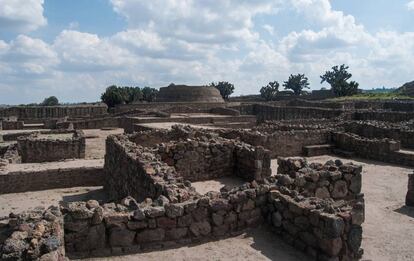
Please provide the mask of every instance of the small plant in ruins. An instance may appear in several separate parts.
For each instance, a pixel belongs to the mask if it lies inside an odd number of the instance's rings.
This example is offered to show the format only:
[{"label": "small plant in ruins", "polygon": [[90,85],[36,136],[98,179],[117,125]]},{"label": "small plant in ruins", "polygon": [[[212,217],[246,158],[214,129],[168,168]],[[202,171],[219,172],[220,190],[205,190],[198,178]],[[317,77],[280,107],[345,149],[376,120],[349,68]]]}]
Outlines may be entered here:
[{"label": "small plant in ruins", "polygon": [[305,88],[309,89],[309,85],[308,78],[303,74],[299,74],[295,75],[291,74],[289,77],[288,81],[285,81],[283,85],[286,90],[291,90],[293,91],[295,95],[301,95],[303,91]]},{"label": "small plant in ruins", "polygon": [[44,99],[42,103],[41,102],[41,106],[54,106],[59,105],[59,101],[56,96],[51,96],[49,97]]},{"label": "small plant in ruins", "polygon": [[331,71],[326,71],[324,75],[320,76],[321,78],[321,83],[328,82],[331,86],[332,90],[336,96],[348,96],[353,95],[358,93],[358,88],[359,84],[354,81],[347,82],[352,76],[352,74],[348,72],[349,66],[344,65],[338,66],[334,66]]},{"label": "small plant in ruins", "polygon": [[276,81],[272,82],[270,82],[265,86],[264,86],[260,89],[260,93],[261,97],[265,99],[266,101],[270,101],[275,99],[279,91],[279,83]]},{"label": "small plant in ruins", "polygon": [[213,87],[214,87],[219,90],[220,93],[223,99],[228,100],[229,96],[234,92],[234,85],[228,82],[223,81],[221,82],[215,83],[213,82],[209,85]]}]

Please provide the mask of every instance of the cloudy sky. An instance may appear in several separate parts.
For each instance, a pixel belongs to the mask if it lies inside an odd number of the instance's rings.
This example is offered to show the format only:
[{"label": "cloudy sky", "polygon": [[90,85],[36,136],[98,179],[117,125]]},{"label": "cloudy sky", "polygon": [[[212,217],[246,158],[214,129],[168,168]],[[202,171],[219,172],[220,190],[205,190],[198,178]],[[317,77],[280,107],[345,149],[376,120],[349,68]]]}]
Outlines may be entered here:
[{"label": "cloudy sky", "polygon": [[208,0],[0,0],[0,103],[10,104],[39,102],[46,96],[55,95],[63,102],[96,101],[105,87],[112,84],[123,85],[160,87],[172,82],[199,85],[221,80],[233,82],[236,87],[236,94],[247,94],[258,93],[260,87],[274,80],[282,82],[292,73],[304,73],[309,77],[312,89],[321,89],[319,75],[334,65],[344,63],[349,65],[356,81],[365,89],[384,86],[393,87],[414,79],[414,1],[401,0]]}]

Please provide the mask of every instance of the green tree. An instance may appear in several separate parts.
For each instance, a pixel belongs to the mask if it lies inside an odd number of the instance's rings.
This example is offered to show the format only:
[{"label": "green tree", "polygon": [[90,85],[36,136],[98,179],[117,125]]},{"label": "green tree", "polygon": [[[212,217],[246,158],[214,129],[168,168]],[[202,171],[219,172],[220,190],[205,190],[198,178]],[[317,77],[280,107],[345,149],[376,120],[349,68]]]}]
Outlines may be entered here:
[{"label": "green tree", "polygon": [[213,82],[209,85],[213,87],[214,87],[219,90],[219,91],[221,95],[224,100],[228,100],[229,96],[233,93],[235,88],[233,84],[232,84],[228,82],[223,81],[216,83]]},{"label": "green tree", "polygon": [[261,97],[265,99],[266,101],[270,101],[275,99],[279,91],[279,83],[276,81],[272,82],[269,82],[268,85],[264,86],[260,89],[260,93]]},{"label": "green tree", "polygon": [[308,78],[303,74],[299,74],[295,75],[291,74],[289,77],[288,81],[285,81],[283,85],[286,90],[290,89],[291,90],[293,91],[295,95],[301,95],[304,88],[305,90],[305,88],[309,89],[309,85]]},{"label": "green tree", "polygon": [[44,99],[42,103],[41,102],[41,106],[54,106],[59,105],[59,103],[58,99],[54,96],[50,96],[50,97]]},{"label": "green tree", "polygon": [[145,87],[142,89],[143,99],[144,101],[151,102],[155,101],[158,94],[158,90],[154,88],[149,87]]},{"label": "green tree", "polygon": [[125,96],[127,97],[126,103],[131,103],[137,101],[142,101],[143,99],[143,94],[142,90],[138,87],[121,87],[123,88],[125,92]]},{"label": "green tree", "polygon": [[355,81],[347,82],[352,76],[352,74],[348,72],[349,66],[344,65],[338,66],[334,66],[331,71],[326,71],[324,75],[320,76],[321,78],[321,83],[326,82],[331,85],[332,90],[336,96],[348,96],[353,95],[358,93],[358,88],[359,84]]},{"label": "green tree", "polygon": [[101,100],[109,107],[114,107],[117,105],[121,104],[126,103],[127,98],[128,100],[127,93],[121,88],[116,86],[116,85],[112,85],[108,87],[107,87],[105,91],[101,96]]}]

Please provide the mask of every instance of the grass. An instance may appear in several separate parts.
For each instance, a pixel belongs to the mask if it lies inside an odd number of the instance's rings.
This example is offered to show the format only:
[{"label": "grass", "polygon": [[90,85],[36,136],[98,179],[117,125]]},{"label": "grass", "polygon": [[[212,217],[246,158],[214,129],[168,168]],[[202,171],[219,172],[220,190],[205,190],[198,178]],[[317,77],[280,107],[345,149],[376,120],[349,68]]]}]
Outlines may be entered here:
[{"label": "grass", "polygon": [[334,101],[341,101],[362,100],[414,100],[414,97],[412,97],[398,93],[394,92],[391,92],[387,93],[363,93],[350,96],[339,97],[331,99],[329,100]]}]

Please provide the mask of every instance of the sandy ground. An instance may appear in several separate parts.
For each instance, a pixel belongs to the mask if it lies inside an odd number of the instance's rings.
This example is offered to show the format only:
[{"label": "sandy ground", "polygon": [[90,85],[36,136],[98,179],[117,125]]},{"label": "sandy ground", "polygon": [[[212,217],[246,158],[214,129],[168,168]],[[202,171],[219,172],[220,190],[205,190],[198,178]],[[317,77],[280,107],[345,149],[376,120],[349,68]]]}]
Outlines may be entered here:
[{"label": "sandy ground", "polygon": [[159,122],[157,123],[148,123],[136,124],[147,128],[158,129],[170,129],[175,125],[188,125],[195,129],[199,128],[206,129],[219,129],[216,127],[204,125],[198,125],[190,124],[175,122]]},{"label": "sandy ground", "polygon": [[107,136],[114,134],[120,134],[124,132],[123,129],[118,128],[118,129],[109,130],[91,129],[86,129],[82,131],[84,132],[86,139],[86,148],[85,155],[86,159],[100,159],[104,158],[105,154],[105,141]]},{"label": "sandy ground", "polygon": [[196,191],[201,194],[205,194],[210,191],[217,191],[219,192],[221,188],[225,186],[234,187],[243,185],[245,183],[241,178],[235,177],[222,177],[224,178],[219,178],[217,179],[204,181],[196,182],[192,182],[192,186],[195,187]]},{"label": "sandy ground", "polygon": [[[408,208],[404,206],[405,195],[407,190],[408,173],[412,173],[412,169],[383,163],[363,160],[351,160],[343,159],[344,163],[349,161],[363,165],[363,191],[365,195],[366,207],[366,219],[363,225],[363,247],[365,252],[363,260],[390,260],[403,261],[414,260],[414,208]],[[94,259],[89,260],[105,260],[109,261],[120,260],[198,260],[288,260],[292,261],[307,260],[305,256],[283,243],[284,242],[264,227],[250,230],[239,236],[198,245],[191,246],[126,256]],[[62,202],[67,202],[92,198],[104,199],[104,193],[100,187],[92,187],[90,188],[82,188],[60,189],[44,191],[0,195],[0,216],[6,215],[11,212],[18,212],[41,205],[46,206]],[[192,183],[200,193],[211,191],[218,191],[223,185],[240,185],[242,181],[231,178]],[[330,156],[310,157],[311,162],[324,162],[334,158]],[[277,163],[274,159],[272,163],[273,173],[276,173]],[[93,142],[98,144],[100,137]]]},{"label": "sandy ground", "polygon": [[94,159],[90,160],[84,159],[76,159],[74,160],[68,160],[56,162],[33,163],[13,164],[9,164],[5,166],[5,172],[27,171],[31,172],[52,169],[63,169],[68,168],[85,167],[89,167],[104,166],[104,159]]},{"label": "sandy ground", "polygon": [[[352,160],[342,159],[344,163],[351,161],[357,164],[363,165],[363,182],[362,191],[365,195],[366,211],[365,221],[363,224],[363,239],[362,246],[364,250],[364,254],[363,259],[376,261],[389,260],[391,261],[414,260],[414,208],[409,208],[404,206],[405,196],[407,191],[408,175],[414,171],[411,169],[383,163],[364,160]],[[334,158],[329,156],[323,156],[309,158],[309,162],[319,162],[323,163]]]},{"label": "sandy ground", "polygon": [[41,191],[20,193],[6,194],[0,195],[0,217],[7,216],[10,212],[17,213],[21,212],[25,210],[29,210],[39,206],[47,207],[51,205],[57,205],[61,202],[69,202],[82,200],[97,199],[101,200],[105,199],[105,195],[103,191],[102,187],[74,187],[76,188],[58,189]]}]

